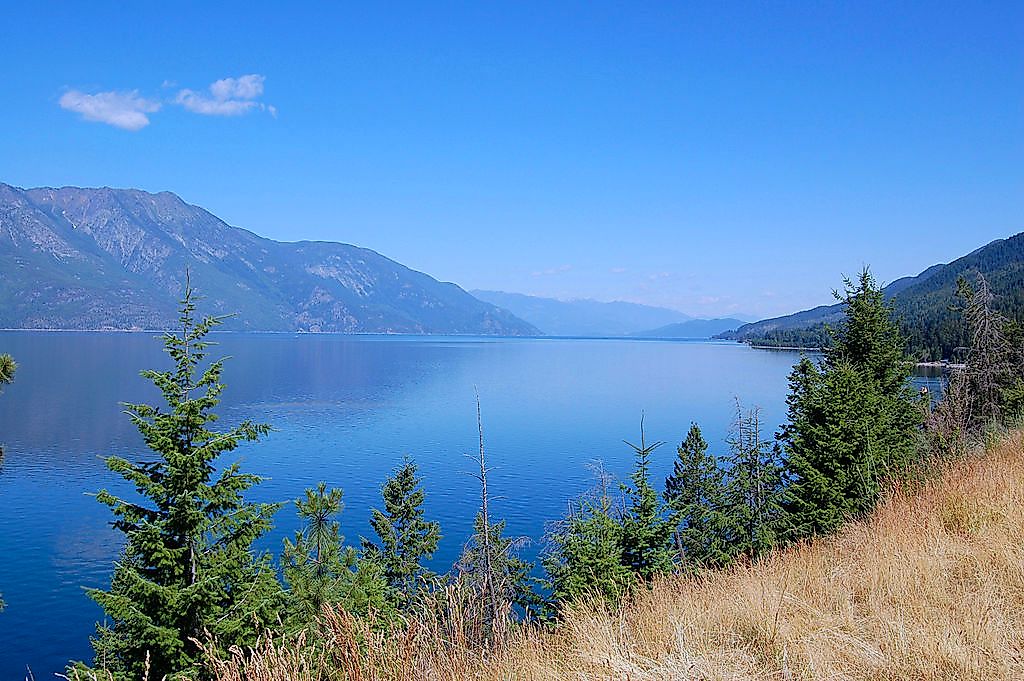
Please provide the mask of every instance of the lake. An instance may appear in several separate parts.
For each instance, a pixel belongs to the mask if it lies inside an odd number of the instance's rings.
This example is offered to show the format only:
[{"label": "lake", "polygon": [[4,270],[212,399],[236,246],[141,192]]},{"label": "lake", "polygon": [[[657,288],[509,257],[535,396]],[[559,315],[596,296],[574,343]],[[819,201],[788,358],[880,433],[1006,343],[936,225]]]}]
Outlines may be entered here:
[{"label": "lake", "polygon": [[[215,334],[214,356],[230,355],[223,380],[228,385],[220,412],[224,426],[246,417],[271,424],[276,430],[262,442],[242,447],[229,458],[268,478],[252,495],[260,500],[289,501],[322,479],[345,491],[342,531],[351,543],[369,532],[368,511],[379,503],[379,486],[407,453],[417,460],[426,487],[426,513],[442,523],[443,540],[432,566],[442,572],[452,564],[469,534],[478,502],[471,455],[478,449],[474,389],[480,394],[496,516],[507,519],[509,533],[530,538],[525,555],[536,558],[547,523],[561,516],[569,499],[591,486],[593,461],[624,479],[632,465],[632,453],[622,440],[638,441],[643,414],[648,438],[668,443],[655,453],[653,471],[659,486],[691,421],[698,421],[711,445],[723,452],[737,399],[763,408],[763,422],[773,431],[785,414],[786,377],[798,353],[752,349],[735,343],[631,340],[523,339],[265,334]],[[70,659],[92,659],[88,639],[101,612],[84,594],[82,586],[107,586],[120,536],[109,528],[110,512],[88,495],[104,487],[124,489],[98,458],[112,453],[132,459],[143,453],[140,439],[119,404],[128,401],[157,401],[156,391],[137,375],[140,369],[168,366],[155,333],[1,332],[0,351],[12,353],[20,365],[15,382],[0,395],[0,440],[6,452],[0,473],[0,590],[8,608],[0,614],[0,679],[23,679],[29,664],[37,679],[51,678]],[[276,530],[260,544],[278,554],[283,537],[297,528],[292,506],[278,513]]]}]

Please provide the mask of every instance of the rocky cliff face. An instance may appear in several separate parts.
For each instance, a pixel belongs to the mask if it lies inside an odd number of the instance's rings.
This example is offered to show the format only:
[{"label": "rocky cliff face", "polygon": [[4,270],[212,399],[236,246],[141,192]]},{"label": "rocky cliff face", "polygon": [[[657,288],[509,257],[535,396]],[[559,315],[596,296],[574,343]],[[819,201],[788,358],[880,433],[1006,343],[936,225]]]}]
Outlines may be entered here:
[{"label": "rocky cliff face", "polygon": [[237,330],[529,335],[538,330],[504,310],[474,298],[453,284],[443,283],[367,249],[331,242],[280,243],[229,225],[202,208],[188,204],[170,192],[154,194],[136,190],[61,188],[22,189],[0,183],[0,328],[167,328],[173,326],[187,268],[197,289],[205,298],[203,308],[217,314],[236,314],[224,327]]}]

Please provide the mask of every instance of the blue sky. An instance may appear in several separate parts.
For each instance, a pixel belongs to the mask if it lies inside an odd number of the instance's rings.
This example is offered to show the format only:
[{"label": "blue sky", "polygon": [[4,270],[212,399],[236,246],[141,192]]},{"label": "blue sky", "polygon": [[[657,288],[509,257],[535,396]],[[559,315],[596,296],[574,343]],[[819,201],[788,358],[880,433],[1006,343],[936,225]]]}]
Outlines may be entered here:
[{"label": "blue sky", "polygon": [[492,288],[542,295],[630,300],[674,307],[694,315],[775,315],[826,302],[843,274],[869,263],[882,281],[913,273],[1024,228],[1024,3],[451,3],[88,3],[7,3],[0,27],[0,180],[21,186],[116,186],[171,191],[237,225],[280,240],[323,239],[359,244],[466,288]]}]

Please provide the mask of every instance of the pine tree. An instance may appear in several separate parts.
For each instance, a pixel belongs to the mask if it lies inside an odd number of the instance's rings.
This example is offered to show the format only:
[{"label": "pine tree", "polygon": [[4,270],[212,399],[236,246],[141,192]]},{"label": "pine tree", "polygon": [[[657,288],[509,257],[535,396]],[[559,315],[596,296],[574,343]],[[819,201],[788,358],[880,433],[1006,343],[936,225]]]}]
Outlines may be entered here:
[{"label": "pine tree", "polygon": [[364,616],[373,611],[384,622],[391,613],[386,582],[379,566],[368,561],[361,561],[354,547],[345,546],[338,519],[343,507],[341,489],[327,489],[326,483],[321,482],[316,489],[306,489],[305,498],[294,502],[304,526],[295,534],[294,541],[286,539],[282,559],[284,577],[288,587],[286,613],[288,626],[292,629],[304,628],[314,622],[325,606],[338,606],[354,614]]},{"label": "pine tree", "polygon": [[186,282],[178,333],[165,333],[162,343],[175,366],[171,370],[142,372],[161,392],[167,408],[129,403],[125,409],[154,456],[134,462],[118,457],[106,458],[107,467],[133,485],[138,495],[126,500],[103,489],[96,498],[111,509],[116,518],[113,525],[125,535],[126,542],[109,590],[92,589],[87,592],[106,612],[107,620],[99,625],[93,642],[96,666],[112,671],[117,679],[140,678],[148,660],[150,679],[192,669],[199,651],[196,642],[211,636],[222,646],[253,644],[260,630],[276,617],[281,591],[268,557],[254,554],[252,543],[269,529],[276,505],[247,502],[242,495],[260,481],[259,477],[241,472],[237,463],[217,471],[216,464],[221,455],[268,433],[270,427],[247,420],[228,430],[213,431],[214,410],[225,387],[220,382],[224,360],[211,362],[199,373],[211,344],[204,337],[220,319],[209,317],[197,321],[193,290]]},{"label": "pine tree", "polygon": [[609,477],[601,470],[598,474],[598,487],[571,504],[566,517],[548,532],[548,548],[542,560],[547,576],[552,599],[556,605],[594,594],[598,595],[614,607],[630,589],[634,582],[634,575],[622,561],[622,526],[614,516],[614,502],[608,491]]},{"label": "pine tree", "polygon": [[640,445],[625,442],[635,453],[635,466],[630,478],[632,484],[623,487],[626,497],[626,506],[622,518],[622,563],[641,579],[648,581],[657,575],[670,573],[672,569],[672,536],[674,525],[670,513],[651,484],[649,471],[651,455],[663,442],[646,443],[642,422]]},{"label": "pine tree", "polygon": [[677,456],[672,474],[665,481],[664,499],[672,513],[675,524],[673,534],[677,562],[684,571],[693,572],[709,567],[719,567],[729,562],[729,553],[724,532],[722,509],[724,501],[724,478],[715,456],[708,452],[708,446],[697,423],[693,423],[685,439],[677,449]]},{"label": "pine tree", "polygon": [[425,494],[416,475],[417,465],[407,458],[381,488],[385,511],[373,509],[370,523],[379,539],[379,545],[363,538],[362,543],[365,560],[379,566],[388,585],[391,600],[399,608],[407,607],[415,595],[423,589],[434,574],[421,564],[433,555],[441,537],[439,523],[424,520],[423,506]]},{"label": "pine tree", "polygon": [[777,544],[781,509],[782,485],[782,470],[779,450],[762,437],[759,407],[745,412],[737,401],[737,413],[733,434],[730,438],[730,455],[727,461],[727,474],[723,494],[722,524],[726,527],[728,552],[734,557],[742,556],[754,560]]}]

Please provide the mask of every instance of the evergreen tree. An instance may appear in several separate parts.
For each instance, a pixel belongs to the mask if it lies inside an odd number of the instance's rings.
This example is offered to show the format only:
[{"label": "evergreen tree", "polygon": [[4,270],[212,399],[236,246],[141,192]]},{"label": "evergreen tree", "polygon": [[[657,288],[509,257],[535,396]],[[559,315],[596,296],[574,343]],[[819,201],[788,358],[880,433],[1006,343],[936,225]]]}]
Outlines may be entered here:
[{"label": "evergreen tree", "polygon": [[694,572],[707,567],[719,567],[729,562],[729,552],[724,531],[722,508],[724,501],[724,478],[715,456],[708,452],[708,446],[697,423],[693,423],[684,441],[679,445],[673,471],[665,482],[664,498],[673,515],[675,523],[673,534],[677,562],[685,572]]},{"label": "evergreen tree", "polygon": [[294,629],[303,628],[314,622],[325,606],[338,606],[354,614],[365,616],[372,611],[386,619],[390,612],[386,581],[379,566],[368,561],[362,561],[353,547],[345,546],[338,519],[343,507],[341,489],[327,489],[326,483],[321,482],[316,489],[305,490],[305,498],[294,502],[304,526],[296,533],[294,541],[286,539],[282,560],[284,577],[288,586],[286,614],[289,627]]},{"label": "evergreen tree", "polygon": [[0,392],[2,392],[3,387],[13,382],[17,365],[11,355],[7,354],[0,354]]},{"label": "evergreen tree", "polygon": [[905,353],[906,344],[881,291],[866,268],[855,282],[845,278],[845,292],[835,296],[844,303],[845,316],[838,328],[830,329],[832,348],[818,365],[803,357],[790,375],[790,394],[787,400],[788,420],[779,433],[779,442],[784,449],[786,476],[788,483],[785,503],[789,537],[796,538],[831,532],[847,519],[873,509],[883,480],[903,473],[914,461],[920,447],[920,428],[925,415],[908,383],[913,365]]},{"label": "evergreen tree", "polygon": [[434,575],[421,564],[436,551],[441,536],[439,523],[424,520],[423,505],[425,494],[416,475],[417,465],[407,458],[399,469],[386,482],[381,489],[385,511],[373,509],[370,524],[380,540],[378,545],[364,538],[362,542],[365,559],[379,566],[388,585],[391,600],[399,607],[407,607],[415,594],[422,590]]},{"label": "evergreen tree", "polygon": [[861,375],[847,362],[835,362],[824,372],[804,357],[794,370],[790,380],[789,421],[782,429],[780,438],[787,448],[786,467],[790,480],[786,493],[787,533],[794,538],[830,533],[851,518],[859,516],[872,508],[879,491],[877,444],[873,439],[878,427],[874,422],[876,394],[864,385]]},{"label": "evergreen tree", "polygon": [[835,294],[845,305],[845,317],[839,327],[831,331],[834,343],[832,351],[825,355],[826,371],[836,365],[847,364],[859,373],[864,384],[865,401],[874,401],[871,445],[876,462],[876,476],[897,476],[913,463],[920,449],[920,430],[923,420],[923,412],[909,382],[915,365],[906,352],[907,343],[894,316],[893,308],[885,301],[882,290],[866,267],[855,282],[844,278],[844,294]]},{"label": "evergreen tree", "polygon": [[547,576],[553,602],[559,604],[592,594],[600,595],[609,605],[615,606],[630,589],[634,581],[633,573],[622,563],[622,527],[614,515],[613,500],[608,491],[609,477],[600,470],[597,488],[570,505],[567,516],[548,533],[549,546],[542,560]]},{"label": "evergreen tree", "polygon": [[215,464],[221,455],[266,434],[270,427],[245,420],[228,430],[212,430],[217,417],[213,412],[225,387],[220,382],[224,361],[213,361],[200,372],[210,343],[203,339],[219,319],[210,317],[196,320],[193,290],[187,282],[180,315],[180,332],[163,335],[164,348],[175,365],[172,370],[142,372],[161,392],[167,408],[138,404],[126,404],[127,412],[154,456],[136,463],[119,457],[106,458],[107,467],[133,485],[137,494],[126,500],[103,489],[96,498],[111,509],[116,518],[113,525],[125,535],[126,542],[109,590],[91,589],[87,593],[106,611],[107,620],[99,625],[93,642],[96,666],[109,670],[119,679],[140,679],[148,660],[150,679],[171,675],[193,668],[199,652],[195,641],[211,636],[221,645],[252,645],[261,629],[276,617],[281,591],[268,557],[254,555],[252,543],[269,529],[277,505],[246,502],[242,495],[261,480],[255,475],[242,473],[236,463],[217,471]]},{"label": "evergreen tree", "polygon": [[777,543],[781,512],[782,472],[779,449],[762,438],[759,407],[745,412],[737,402],[737,415],[733,434],[730,440],[730,455],[727,461],[727,476],[723,494],[724,504],[722,524],[727,527],[728,550],[734,557],[741,556],[754,560]]},{"label": "evergreen tree", "polygon": [[528,614],[536,612],[542,603],[534,587],[536,580],[530,576],[534,565],[522,559],[518,553],[523,541],[512,537],[505,536],[506,521],[502,520],[487,524],[483,512],[476,516],[473,533],[456,565],[457,576],[468,586],[481,595],[481,606],[487,609],[486,620],[493,622],[511,614],[507,606],[517,606]]},{"label": "evergreen tree", "polygon": [[646,443],[642,423],[640,445],[625,442],[635,453],[635,466],[630,478],[632,484],[623,487],[626,497],[626,506],[622,518],[622,561],[636,576],[648,581],[658,574],[666,574],[672,571],[672,536],[674,525],[670,513],[651,484],[649,471],[651,455],[663,442]]}]

